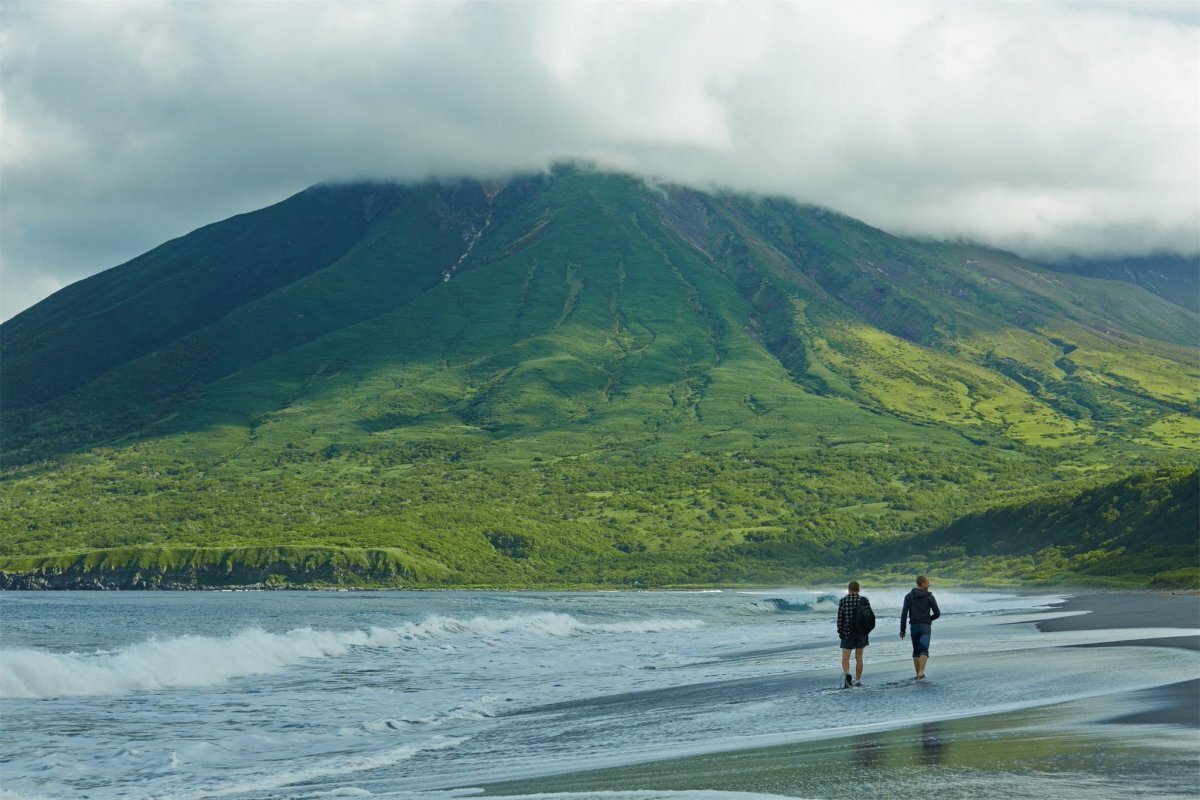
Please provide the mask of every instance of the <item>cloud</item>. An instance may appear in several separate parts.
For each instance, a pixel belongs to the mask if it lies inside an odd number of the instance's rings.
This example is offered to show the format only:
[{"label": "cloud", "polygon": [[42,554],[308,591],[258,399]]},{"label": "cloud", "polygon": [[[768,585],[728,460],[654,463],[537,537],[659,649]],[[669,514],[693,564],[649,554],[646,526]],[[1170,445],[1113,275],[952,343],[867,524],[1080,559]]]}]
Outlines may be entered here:
[{"label": "cloud", "polygon": [[909,3],[430,3],[316,2],[76,4],[8,1],[4,7],[0,85],[0,313],[5,319],[52,290],[211,221],[265,205],[319,181],[362,177],[412,179],[455,174],[501,175],[572,157],[698,186],[773,193],[832,207],[899,234],[974,239],[1036,256],[1197,252],[1200,248],[1200,24],[1194,3]]}]

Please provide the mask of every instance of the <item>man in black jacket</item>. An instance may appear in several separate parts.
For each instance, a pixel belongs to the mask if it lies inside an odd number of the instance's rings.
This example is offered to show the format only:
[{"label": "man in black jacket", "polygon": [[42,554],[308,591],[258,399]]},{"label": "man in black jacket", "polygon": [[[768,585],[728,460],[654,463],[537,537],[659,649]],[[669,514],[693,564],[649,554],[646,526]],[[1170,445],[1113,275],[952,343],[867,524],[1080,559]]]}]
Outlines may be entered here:
[{"label": "man in black jacket", "polygon": [[[837,631],[841,642],[842,654],[841,664],[844,677],[843,688],[848,688],[852,685],[861,686],[861,679],[863,671],[863,649],[869,644],[867,632],[858,632],[856,623],[859,618],[858,611],[861,606],[870,607],[869,599],[859,594],[860,586],[857,581],[851,581],[848,585],[848,594],[840,600],[837,619]],[[849,666],[851,649],[855,654],[855,676],[852,683]]]},{"label": "man in black jacket", "polygon": [[932,622],[940,617],[940,610],[933,594],[928,591],[929,581],[924,575],[919,575],[916,580],[916,587],[904,598],[900,622],[900,639],[905,639],[907,622],[911,628],[914,667],[918,681],[924,679],[932,626]]}]

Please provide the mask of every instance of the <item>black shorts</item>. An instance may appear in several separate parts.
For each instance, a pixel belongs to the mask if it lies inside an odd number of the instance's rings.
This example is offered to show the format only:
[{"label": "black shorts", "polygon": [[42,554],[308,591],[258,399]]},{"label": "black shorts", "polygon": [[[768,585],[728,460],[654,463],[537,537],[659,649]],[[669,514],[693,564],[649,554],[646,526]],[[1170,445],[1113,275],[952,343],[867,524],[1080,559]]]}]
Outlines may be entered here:
[{"label": "black shorts", "polygon": [[869,634],[853,634],[841,638],[841,649],[856,649],[868,647],[869,642]]}]

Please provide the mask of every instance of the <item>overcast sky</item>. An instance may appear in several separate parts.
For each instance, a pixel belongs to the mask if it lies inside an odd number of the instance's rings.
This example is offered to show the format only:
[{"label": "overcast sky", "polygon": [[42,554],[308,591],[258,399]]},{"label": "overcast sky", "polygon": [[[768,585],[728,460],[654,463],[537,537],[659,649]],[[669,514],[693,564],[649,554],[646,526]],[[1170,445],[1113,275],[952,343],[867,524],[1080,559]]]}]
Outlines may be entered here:
[{"label": "overcast sky", "polygon": [[363,177],[408,179],[459,174],[497,176],[571,157],[690,184],[781,194],[834,208],[896,233],[969,238],[1036,256],[1200,251],[1200,2],[870,2],[718,3],[65,2],[4,0],[0,12],[0,314],[5,319],[72,281],[117,264],[198,226],[275,202],[315,182]]}]

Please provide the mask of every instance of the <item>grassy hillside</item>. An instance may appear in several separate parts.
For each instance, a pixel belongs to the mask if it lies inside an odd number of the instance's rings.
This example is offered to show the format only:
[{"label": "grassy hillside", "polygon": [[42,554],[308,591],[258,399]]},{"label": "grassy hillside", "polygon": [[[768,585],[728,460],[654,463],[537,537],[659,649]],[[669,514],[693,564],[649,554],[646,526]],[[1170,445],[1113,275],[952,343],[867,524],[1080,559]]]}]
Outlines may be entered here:
[{"label": "grassy hillside", "polygon": [[1134,286],[1055,273],[992,250],[902,240],[830,212],[786,202],[649,186],[632,178],[564,168],[500,185],[344,186],[313,189],[271,208],[205,228],[62,292],[4,325],[0,569],[163,575],[424,585],[561,585],[795,580],[840,569],[858,544],[943,530],[957,518],[1053,487],[1070,494],[1139,470],[1195,463],[1198,316]]},{"label": "grassy hillside", "polygon": [[1112,259],[1075,259],[1060,263],[1046,265],[1057,270],[1100,279],[1124,281],[1136,285],[1194,312],[1200,311],[1200,256],[1161,255]]},{"label": "grassy hillside", "polygon": [[1146,575],[1155,587],[1200,589],[1200,471],[1183,469],[1140,473],[1075,494],[1054,491],[1034,499],[969,514],[940,529],[904,541],[869,545],[859,556],[865,564],[888,563],[893,571],[916,574],[935,566],[942,575],[977,581],[1052,583],[1087,581],[1142,584]]}]

